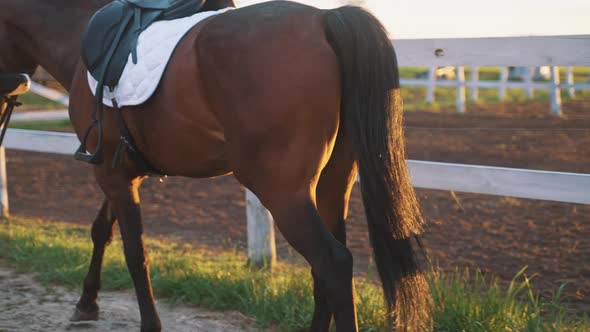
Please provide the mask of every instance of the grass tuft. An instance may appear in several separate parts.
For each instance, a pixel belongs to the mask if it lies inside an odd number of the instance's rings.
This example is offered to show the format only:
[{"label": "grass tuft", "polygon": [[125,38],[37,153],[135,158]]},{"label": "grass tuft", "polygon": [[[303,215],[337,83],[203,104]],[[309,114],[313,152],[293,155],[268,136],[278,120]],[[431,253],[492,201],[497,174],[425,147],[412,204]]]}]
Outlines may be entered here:
[{"label": "grass tuft", "polygon": [[73,131],[72,125],[69,119],[65,119],[61,120],[57,120],[35,121],[21,121],[11,122],[9,125],[10,128],[26,129],[31,130],[39,130],[58,131],[62,132],[67,131]]}]

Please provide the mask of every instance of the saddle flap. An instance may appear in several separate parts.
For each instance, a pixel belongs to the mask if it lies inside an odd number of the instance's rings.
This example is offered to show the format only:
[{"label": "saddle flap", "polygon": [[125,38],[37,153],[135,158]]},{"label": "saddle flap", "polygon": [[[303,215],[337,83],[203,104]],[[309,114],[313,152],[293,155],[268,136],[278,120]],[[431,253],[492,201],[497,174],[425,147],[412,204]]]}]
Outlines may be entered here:
[{"label": "saddle flap", "polygon": [[106,54],[113,44],[115,38],[118,30],[125,16],[130,16],[130,12],[126,9],[128,8],[122,1],[113,1],[102,8],[95,13],[90,20],[82,36],[82,42],[81,57],[87,68],[96,78],[95,72],[104,60]]}]

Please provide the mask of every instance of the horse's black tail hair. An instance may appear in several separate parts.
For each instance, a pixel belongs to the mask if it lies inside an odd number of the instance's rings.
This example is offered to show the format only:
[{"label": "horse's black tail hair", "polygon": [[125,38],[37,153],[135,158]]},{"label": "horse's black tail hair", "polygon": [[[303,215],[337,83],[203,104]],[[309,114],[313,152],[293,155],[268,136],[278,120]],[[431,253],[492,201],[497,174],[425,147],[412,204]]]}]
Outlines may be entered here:
[{"label": "horse's black tail hair", "polygon": [[328,41],[339,59],[342,82],[341,118],[350,137],[359,169],[363,199],[377,268],[383,285],[384,294],[394,326],[402,331],[430,329],[430,293],[423,274],[419,268],[411,242],[411,237],[422,232],[423,222],[416,197],[406,167],[402,123],[402,101],[399,85],[399,76],[395,52],[384,28],[375,17],[361,8],[349,6],[327,11],[325,15],[325,30]]}]

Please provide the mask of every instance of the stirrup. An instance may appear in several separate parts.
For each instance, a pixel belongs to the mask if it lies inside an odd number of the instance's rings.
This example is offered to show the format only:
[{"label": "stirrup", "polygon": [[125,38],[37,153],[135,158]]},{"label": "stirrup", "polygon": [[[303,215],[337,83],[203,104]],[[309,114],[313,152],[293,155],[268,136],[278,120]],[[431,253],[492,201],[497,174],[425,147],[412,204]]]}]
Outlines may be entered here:
[{"label": "stirrup", "polygon": [[[92,124],[86,131],[81,142],[80,146],[77,150],[74,155],[75,159],[78,160],[97,165],[98,164],[102,164],[104,160],[103,154],[102,141],[102,122],[98,121]],[[88,152],[86,148],[86,142],[89,135],[93,127],[96,127],[98,132],[98,141],[95,153]]]},{"label": "stirrup", "polygon": [[103,162],[103,158],[102,151],[101,149],[96,149],[98,150],[94,153],[87,152],[81,145],[77,151],[76,151],[74,156],[76,160],[78,160],[97,165],[102,163]]}]

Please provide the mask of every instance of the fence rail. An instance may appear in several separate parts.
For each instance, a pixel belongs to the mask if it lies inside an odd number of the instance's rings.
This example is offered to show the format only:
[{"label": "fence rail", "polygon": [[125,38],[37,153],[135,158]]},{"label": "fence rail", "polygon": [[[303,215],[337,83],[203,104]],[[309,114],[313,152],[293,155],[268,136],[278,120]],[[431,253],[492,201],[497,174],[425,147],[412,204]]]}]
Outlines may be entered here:
[{"label": "fence rail", "polygon": [[[546,171],[462,164],[411,160],[407,160],[413,185],[417,188],[447,190],[545,200],[583,204],[590,204],[590,174]],[[4,146],[9,149],[71,155],[79,145],[79,140],[75,134],[21,129],[7,129]]]},{"label": "fence rail", "polygon": [[432,67],[455,66],[496,66],[500,67],[517,66],[589,66],[590,52],[590,35],[564,35],[560,36],[534,36],[512,37],[468,38],[418,39],[401,39],[392,41],[395,47],[399,67]]},{"label": "fence rail", "polygon": [[499,90],[499,99],[504,100],[506,96],[506,90],[509,88],[524,89],[528,98],[532,98],[534,89],[545,89],[550,91],[550,108],[552,113],[556,115],[561,115],[561,90],[566,88],[570,97],[574,97],[575,90],[590,90],[590,83],[574,83],[571,67],[567,68],[567,83],[561,83],[559,79],[559,67],[551,67],[551,79],[547,82],[533,82],[531,74],[523,82],[515,81],[508,81],[508,72],[506,67],[502,67],[500,80],[496,81],[479,81],[478,67],[473,67],[470,80],[465,80],[465,71],[464,67],[460,66],[455,68],[455,80],[437,80],[435,76],[435,67],[429,68],[427,79],[401,79],[402,86],[421,87],[427,87],[426,103],[434,103],[434,91],[437,86],[444,87],[453,87],[457,88],[456,97],[457,112],[465,112],[466,91],[465,88],[470,88],[471,92],[469,96],[469,100],[478,101],[478,88],[491,88]]},{"label": "fence rail", "polygon": [[485,166],[422,161],[407,160],[411,178],[414,187],[428,189],[435,189],[495,195],[573,203],[584,204],[590,204],[590,174],[560,172]]},{"label": "fence rail", "polygon": [[69,106],[69,96],[63,93],[46,87],[42,85],[35,82],[31,83],[30,91],[36,94],[44,97],[53,101],[60,103],[65,106]]}]

